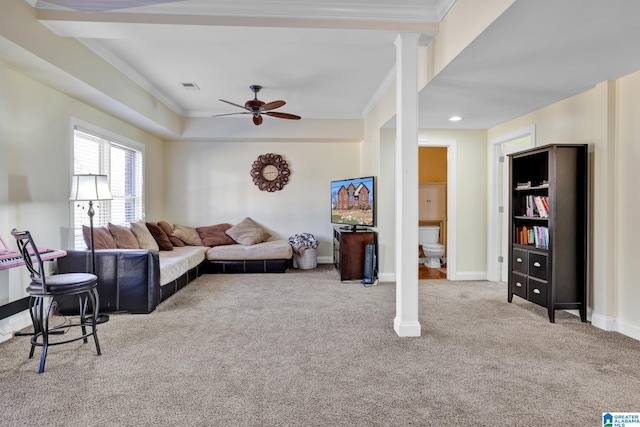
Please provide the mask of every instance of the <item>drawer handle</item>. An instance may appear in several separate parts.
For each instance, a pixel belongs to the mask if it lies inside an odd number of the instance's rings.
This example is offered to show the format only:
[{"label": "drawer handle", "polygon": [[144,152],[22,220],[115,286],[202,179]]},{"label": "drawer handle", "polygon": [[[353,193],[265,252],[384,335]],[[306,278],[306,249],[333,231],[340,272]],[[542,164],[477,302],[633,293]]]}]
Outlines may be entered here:
[{"label": "drawer handle", "polygon": [[515,260],[519,263],[522,263],[523,262],[522,258],[519,257]]},{"label": "drawer handle", "polygon": [[522,284],[520,282],[516,282],[515,285],[517,287],[522,287]]},{"label": "drawer handle", "polygon": [[541,292],[540,290],[536,288],[537,289],[533,289],[533,293],[538,294],[542,293]]},{"label": "drawer handle", "polygon": [[541,267],[541,264],[539,262],[535,262],[532,264],[536,267]]}]

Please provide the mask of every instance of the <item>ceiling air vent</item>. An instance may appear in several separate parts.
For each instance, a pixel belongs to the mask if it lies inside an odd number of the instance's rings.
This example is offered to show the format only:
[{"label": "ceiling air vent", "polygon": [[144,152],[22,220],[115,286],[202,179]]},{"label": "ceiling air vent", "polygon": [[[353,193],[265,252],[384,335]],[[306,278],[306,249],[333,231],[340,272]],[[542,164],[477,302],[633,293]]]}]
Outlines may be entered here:
[{"label": "ceiling air vent", "polygon": [[182,85],[184,89],[189,90],[200,90],[200,89],[196,83],[192,82],[182,82],[181,85]]}]

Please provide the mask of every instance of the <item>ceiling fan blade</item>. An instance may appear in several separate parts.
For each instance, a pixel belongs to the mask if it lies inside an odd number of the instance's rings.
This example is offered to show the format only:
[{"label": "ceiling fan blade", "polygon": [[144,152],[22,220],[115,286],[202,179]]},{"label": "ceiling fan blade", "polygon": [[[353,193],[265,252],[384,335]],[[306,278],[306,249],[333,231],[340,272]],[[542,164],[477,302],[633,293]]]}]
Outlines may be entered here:
[{"label": "ceiling fan blade", "polygon": [[302,118],[299,116],[295,115],[286,113],[276,112],[265,112],[264,114],[274,117],[286,119],[296,120],[300,120]]},{"label": "ceiling fan blade", "polygon": [[219,114],[211,116],[212,117],[216,117],[232,115],[245,114],[251,114],[250,112],[246,111],[245,112],[227,113],[223,114]]},{"label": "ceiling fan blade", "polygon": [[260,108],[264,111],[266,111],[278,108],[283,106],[287,103],[286,102],[282,100],[276,100],[278,101],[273,101],[265,104]]},{"label": "ceiling fan blade", "polygon": [[223,99],[220,99],[218,100],[226,103],[243,109],[247,109],[248,110],[245,106],[234,103]]},{"label": "ceiling fan blade", "polygon": [[262,116],[258,114],[253,116],[253,122],[256,126],[261,124],[263,121],[263,120]]}]

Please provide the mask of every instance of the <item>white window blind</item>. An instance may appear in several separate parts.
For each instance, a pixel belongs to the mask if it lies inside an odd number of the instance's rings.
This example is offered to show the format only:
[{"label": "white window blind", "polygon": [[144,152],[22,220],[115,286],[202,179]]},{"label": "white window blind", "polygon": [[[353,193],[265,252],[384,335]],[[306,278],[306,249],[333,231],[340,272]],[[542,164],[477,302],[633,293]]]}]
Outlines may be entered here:
[{"label": "white window blind", "polygon": [[[94,227],[110,223],[121,224],[142,218],[144,210],[143,201],[143,156],[142,149],[120,141],[114,141],[110,138],[105,138],[91,131],[75,126],[73,136],[73,174],[98,174],[107,175],[113,200],[105,200],[94,202]],[[87,247],[83,238],[82,229],[83,225],[89,226],[88,207],[88,202],[73,202],[73,210],[74,248],[79,249]]]}]

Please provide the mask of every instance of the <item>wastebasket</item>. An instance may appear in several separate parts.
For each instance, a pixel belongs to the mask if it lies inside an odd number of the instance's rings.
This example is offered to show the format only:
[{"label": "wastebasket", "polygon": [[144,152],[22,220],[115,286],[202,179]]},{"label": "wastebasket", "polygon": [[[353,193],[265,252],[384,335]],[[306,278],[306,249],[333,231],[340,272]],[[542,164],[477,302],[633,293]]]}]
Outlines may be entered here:
[{"label": "wastebasket", "polygon": [[300,233],[294,235],[289,238],[289,243],[291,244],[293,251],[293,267],[301,269],[311,269],[317,267],[317,247],[319,243],[311,233]]},{"label": "wastebasket", "polygon": [[314,248],[305,248],[302,252],[302,254],[298,254],[297,252],[294,252],[293,257],[293,267],[301,269],[311,269],[317,267],[317,250]]}]

